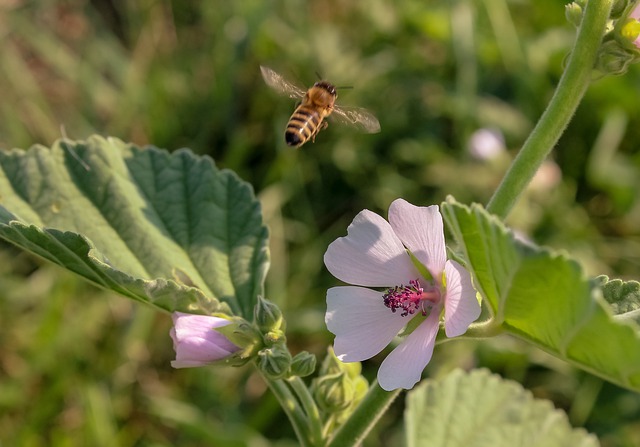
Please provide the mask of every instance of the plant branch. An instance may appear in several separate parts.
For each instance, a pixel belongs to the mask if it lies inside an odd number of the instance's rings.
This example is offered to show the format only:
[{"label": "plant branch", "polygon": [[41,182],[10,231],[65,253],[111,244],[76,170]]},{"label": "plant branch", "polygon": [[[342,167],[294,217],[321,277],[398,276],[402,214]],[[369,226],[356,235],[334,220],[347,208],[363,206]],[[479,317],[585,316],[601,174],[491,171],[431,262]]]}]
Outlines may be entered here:
[{"label": "plant branch", "polygon": [[550,103],[521,149],[506,175],[486,207],[488,211],[504,219],[507,215],[538,169],[558,141],[574,114],[590,83],[593,69],[614,0],[587,1],[579,31],[565,70]]},{"label": "plant branch", "polygon": [[374,425],[385,412],[389,406],[402,390],[398,389],[390,392],[385,391],[379,386],[377,382],[373,382],[367,394],[354,412],[349,418],[347,422],[336,431],[335,435],[328,445],[330,447],[349,447],[359,445],[369,432]]}]

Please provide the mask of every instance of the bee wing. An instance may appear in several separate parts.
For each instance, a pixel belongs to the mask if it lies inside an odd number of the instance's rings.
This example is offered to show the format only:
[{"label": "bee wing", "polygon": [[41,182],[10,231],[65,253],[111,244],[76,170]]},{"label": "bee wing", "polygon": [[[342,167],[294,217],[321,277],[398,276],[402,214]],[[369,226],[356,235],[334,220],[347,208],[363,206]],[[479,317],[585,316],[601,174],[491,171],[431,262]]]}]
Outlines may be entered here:
[{"label": "bee wing", "polygon": [[267,85],[281,94],[288,96],[291,98],[298,99],[304,96],[307,91],[290,82],[285,79],[279,74],[269,68],[264,66],[260,66],[261,72],[264,80]]},{"label": "bee wing", "polygon": [[332,115],[340,122],[357,127],[358,129],[367,133],[376,133],[380,132],[380,124],[377,118],[372,113],[365,109],[361,108],[353,107],[335,106]]}]

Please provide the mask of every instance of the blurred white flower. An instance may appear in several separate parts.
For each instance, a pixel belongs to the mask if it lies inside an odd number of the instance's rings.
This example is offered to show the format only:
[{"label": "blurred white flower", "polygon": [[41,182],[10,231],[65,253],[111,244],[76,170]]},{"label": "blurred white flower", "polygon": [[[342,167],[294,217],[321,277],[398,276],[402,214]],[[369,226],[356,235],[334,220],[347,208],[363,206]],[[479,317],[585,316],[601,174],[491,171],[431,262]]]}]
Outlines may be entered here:
[{"label": "blurred white flower", "polygon": [[483,128],[474,132],[469,139],[467,148],[471,156],[479,160],[490,160],[495,158],[506,151],[504,140],[502,133],[496,129]]}]

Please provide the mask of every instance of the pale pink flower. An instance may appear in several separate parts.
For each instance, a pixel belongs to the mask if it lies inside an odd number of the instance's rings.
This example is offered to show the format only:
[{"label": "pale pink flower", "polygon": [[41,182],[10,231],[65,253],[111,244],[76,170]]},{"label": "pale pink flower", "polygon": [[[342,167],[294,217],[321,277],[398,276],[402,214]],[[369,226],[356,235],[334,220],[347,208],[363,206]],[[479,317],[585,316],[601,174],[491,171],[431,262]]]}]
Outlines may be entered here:
[{"label": "pale pink flower", "polygon": [[[328,248],[323,259],[328,269],[336,278],[355,286],[334,287],[327,291],[327,311],[325,319],[328,329],[335,335],[334,350],[340,361],[351,362],[366,360],[381,352],[412,318],[425,318],[384,360],[378,372],[378,380],[381,387],[388,391],[399,388],[411,389],[420,379],[421,373],[431,358],[443,309],[445,333],[450,338],[465,333],[469,325],[479,317],[480,309],[469,273],[455,261],[447,260],[442,218],[437,206],[418,207],[398,198],[389,207],[389,221],[366,209],[359,213],[348,228],[348,236],[336,239]],[[412,253],[430,274],[431,278],[421,274],[407,252]],[[364,287],[382,288],[382,291]]]},{"label": "pale pink flower", "polygon": [[225,358],[229,356],[240,349],[216,329],[232,323],[226,319],[210,316],[196,315],[177,312],[173,312],[172,317],[174,325],[170,331],[176,353],[176,360],[171,362],[172,367],[179,368],[200,367]]},{"label": "pale pink flower", "polygon": [[506,149],[503,134],[497,129],[482,128],[475,131],[470,137],[467,146],[467,148],[472,157],[476,159],[486,161],[494,159],[506,152]]},{"label": "pale pink flower", "polygon": [[559,186],[562,180],[562,172],[558,165],[554,162],[546,159],[539,168],[528,186],[529,190],[544,193],[549,193]]}]

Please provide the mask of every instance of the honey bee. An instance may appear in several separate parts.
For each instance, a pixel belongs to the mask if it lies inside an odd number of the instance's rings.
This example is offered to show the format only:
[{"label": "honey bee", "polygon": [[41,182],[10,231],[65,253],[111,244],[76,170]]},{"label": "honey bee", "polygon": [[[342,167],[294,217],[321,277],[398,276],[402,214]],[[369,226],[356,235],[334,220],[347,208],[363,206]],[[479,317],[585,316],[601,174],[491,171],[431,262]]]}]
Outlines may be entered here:
[{"label": "honey bee", "polygon": [[366,110],[361,108],[339,106],[335,104],[337,97],[336,87],[328,82],[324,81],[318,81],[306,91],[285,79],[279,74],[267,67],[261,66],[261,73],[267,85],[282,94],[297,99],[301,99],[300,103],[296,108],[290,118],[285,131],[285,141],[290,146],[299,147],[310,140],[314,142],[317,135],[320,130],[327,128],[328,124],[325,120],[331,114],[340,122],[357,127],[361,131],[369,133],[376,133],[380,131],[380,125],[376,117]]}]

